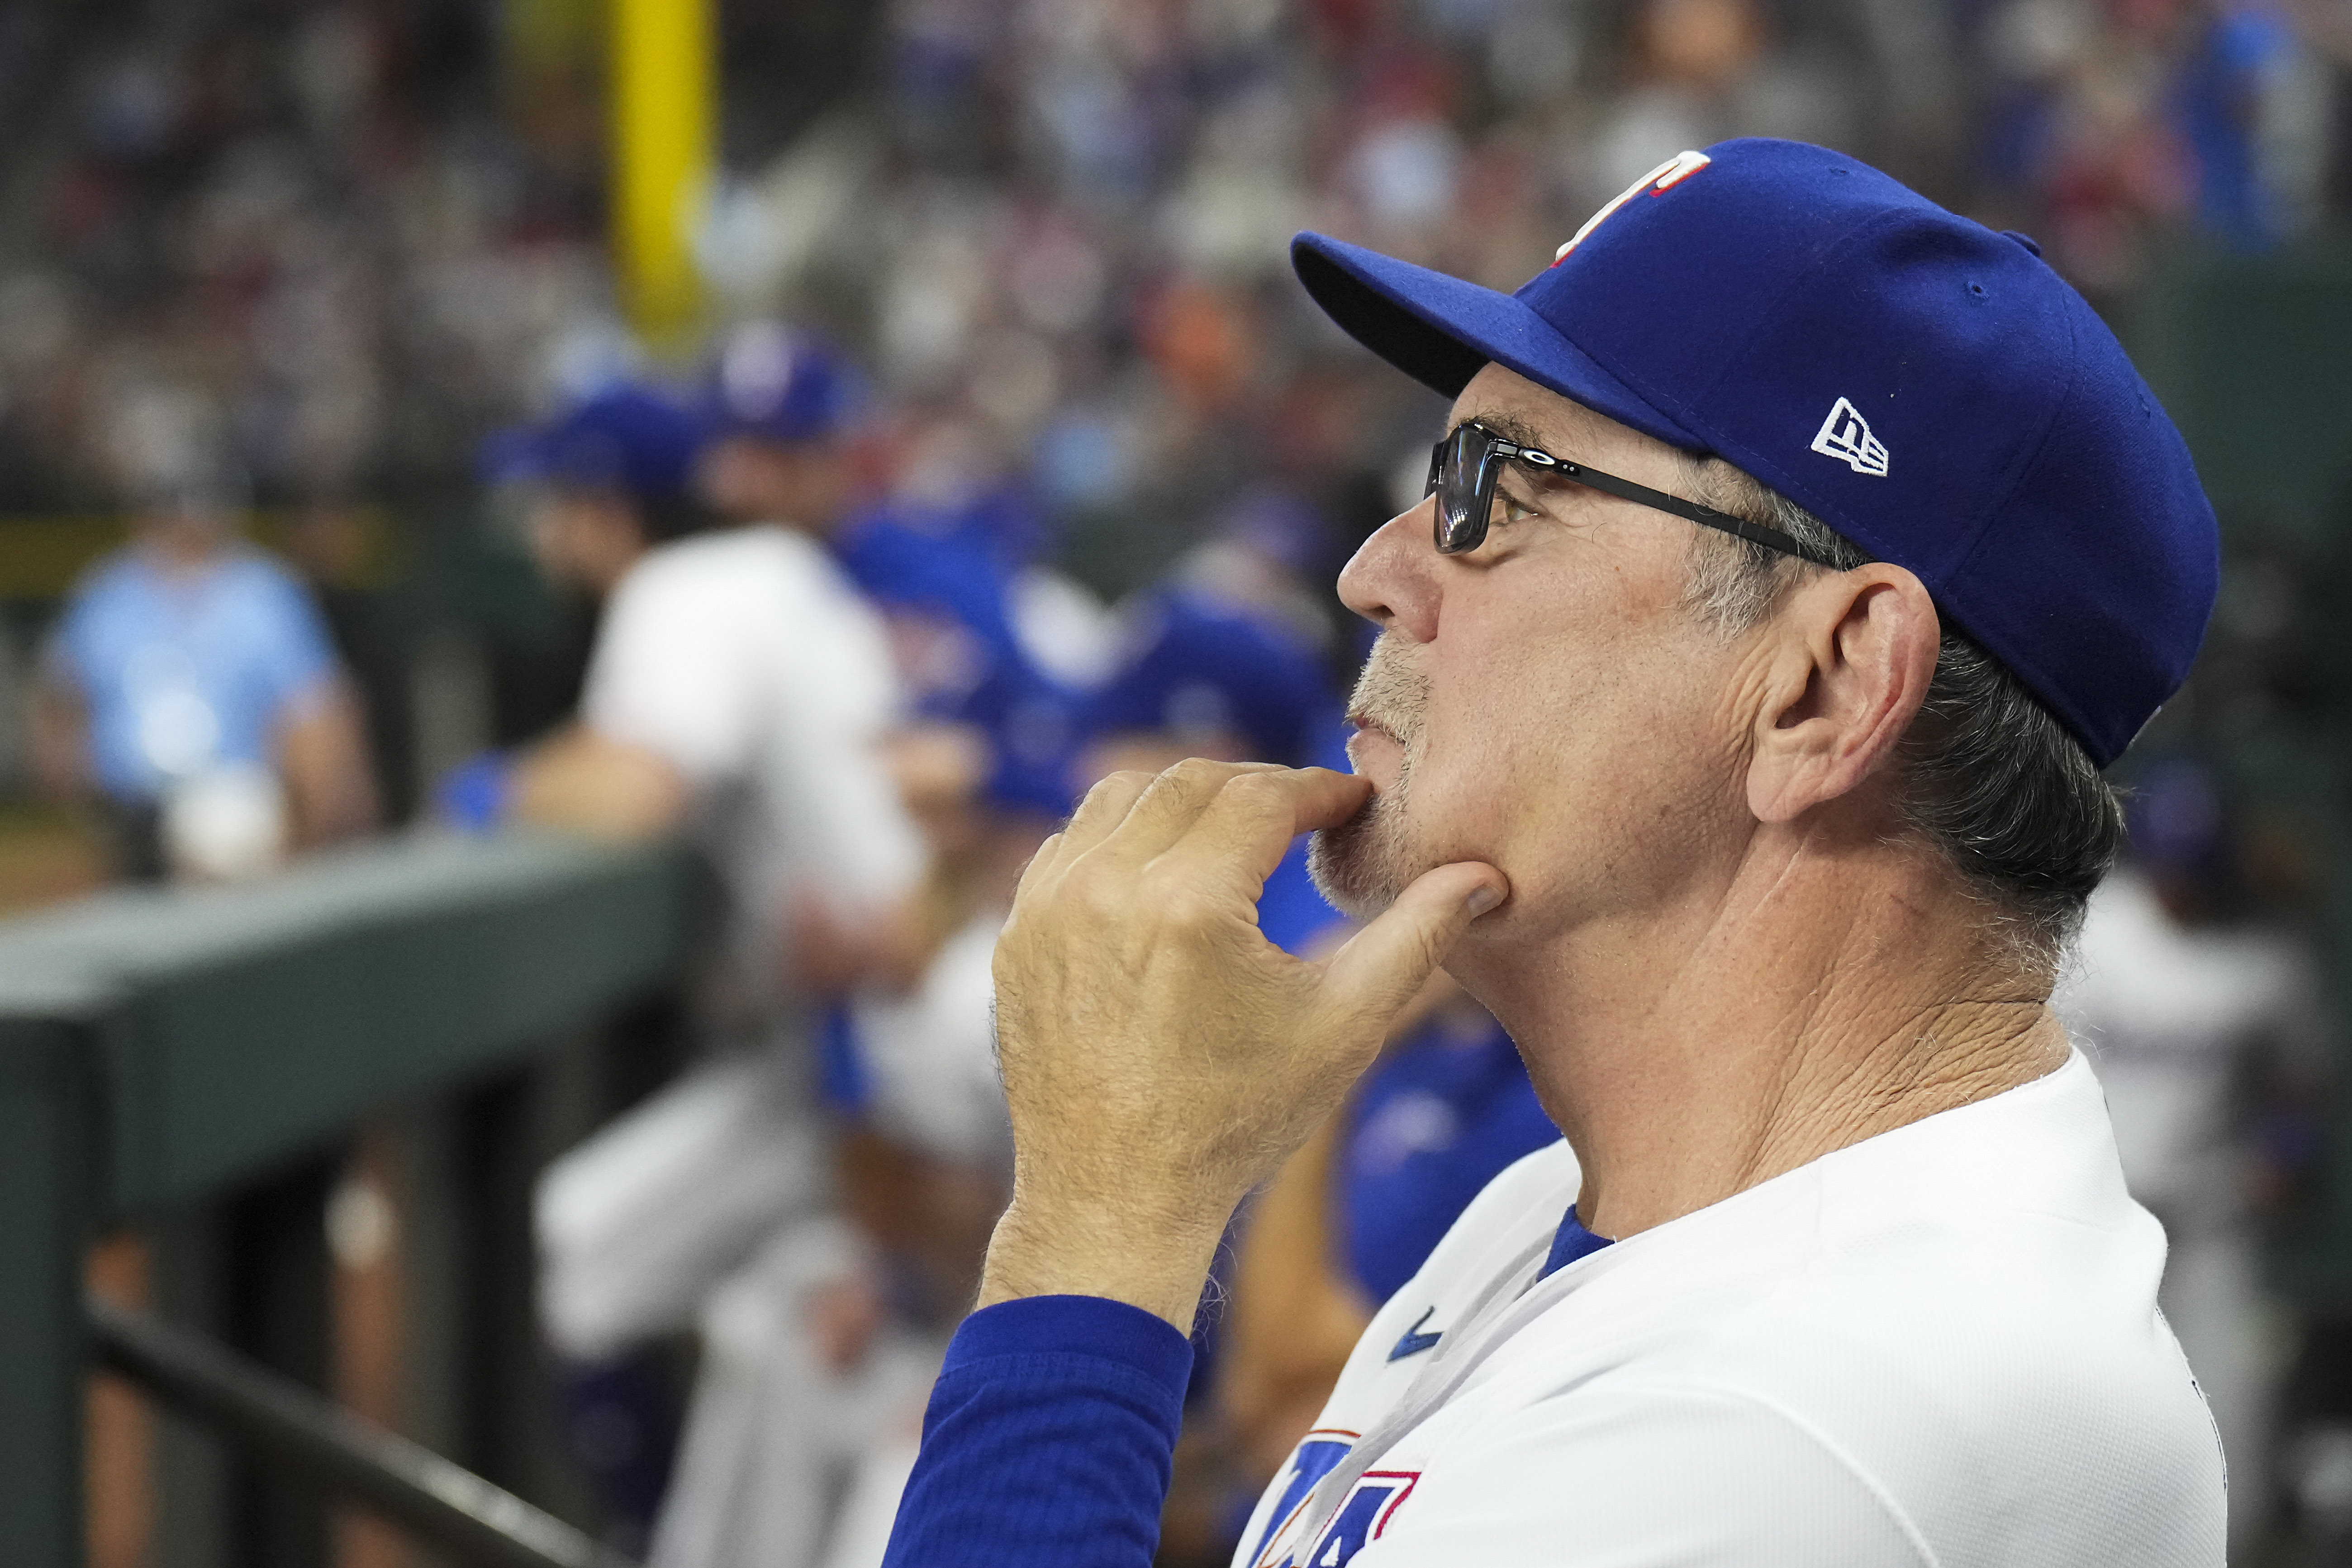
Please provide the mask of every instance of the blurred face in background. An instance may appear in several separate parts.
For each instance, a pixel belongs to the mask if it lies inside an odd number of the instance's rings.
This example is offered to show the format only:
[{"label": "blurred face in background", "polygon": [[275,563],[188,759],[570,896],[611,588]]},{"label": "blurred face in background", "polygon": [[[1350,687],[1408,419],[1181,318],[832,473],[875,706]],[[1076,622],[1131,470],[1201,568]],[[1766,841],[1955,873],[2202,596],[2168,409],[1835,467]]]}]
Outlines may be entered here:
[{"label": "blurred face in background", "polygon": [[1762,49],[1763,22],[1751,0],[1650,0],[1640,12],[1637,28],[1643,56],[1653,78],[1709,92],[1724,90],[1746,75]]},{"label": "blurred face in background", "polygon": [[142,544],[169,569],[194,570],[218,556],[236,536],[237,511],[223,501],[202,494],[160,496],[141,506],[135,527]]},{"label": "blurred face in background", "polygon": [[830,533],[845,513],[854,492],[854,466],[847,452],[833,443],[778,443],[749,436],[734,436],[712,443],[699,460],[698,475],[706,500],[721,514],[739,522],[775,522],[823,535]]},{"label": "blurred face in background", "polygon": [[982,795],[994,757],[986,736],[971,725],[924,722],[904,726],[890,736],[885,746],[886,761],[904,803],[940,862],[954,862],[971,854],[979,843],[984,828]]},{"label": "blurred face in background", "polygon": [[624,495],[611,490],[560,485],[540,487],[529,501],[527,531],[534,562],[550,581],[601,598],[608,595],[647,547],[648,542],[635,504]]}]

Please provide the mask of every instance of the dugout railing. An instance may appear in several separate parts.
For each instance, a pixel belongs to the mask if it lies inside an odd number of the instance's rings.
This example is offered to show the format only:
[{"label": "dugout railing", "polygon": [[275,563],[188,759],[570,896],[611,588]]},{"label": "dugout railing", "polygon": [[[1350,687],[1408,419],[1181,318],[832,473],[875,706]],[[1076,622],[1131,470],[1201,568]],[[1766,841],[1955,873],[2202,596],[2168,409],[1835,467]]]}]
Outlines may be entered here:
[{"label": "dugout railing", "polygon": [[[266,1373],[172,1312],[169,1289],[150,1314],[126,1314],[84,1297],[85,1256],[94,1238],[131,1226],[220,1274],[219,1228],[201,1216],[331,1154],[362,1122],[402,1121],[443,1154],[419,1228],[472,1237],[416,1262],[440,1281],[437,1341],[441,1384],[477,1383],[530,1357],[528,1239],[521,1221],[532,1166],[549,1144],[551,1063],[583,1053],[583,1038],[673,982],[691,940],[699,891],[689,859],[672,847],[618,847],[520,835],[394,840],[310,859],[269,882],[230,889],[116,890],[0,925],[0,1561],[17,1568],[79,1568],[85,1560],[84,1389],[100,1358],[245,1460],[292,1474],[416,1531],[449,1563],[607,1562],[583,1536],[421,1447],[357,1423],[293,1381]],[[197,1564],[269,1555],[235,1543],[217,1462],[209,1489],[163,1486],[152,1563]],[[512,1409],[520,1382],[492,1393],[492,1420],[544,1420]],[[504,1289],[485,1291],[467,1271],[502,1273]],[[296,1279],[291,1294],[317,1301],[320,1287]],[[573,1132],[593,1119],[573,1105]]]}]

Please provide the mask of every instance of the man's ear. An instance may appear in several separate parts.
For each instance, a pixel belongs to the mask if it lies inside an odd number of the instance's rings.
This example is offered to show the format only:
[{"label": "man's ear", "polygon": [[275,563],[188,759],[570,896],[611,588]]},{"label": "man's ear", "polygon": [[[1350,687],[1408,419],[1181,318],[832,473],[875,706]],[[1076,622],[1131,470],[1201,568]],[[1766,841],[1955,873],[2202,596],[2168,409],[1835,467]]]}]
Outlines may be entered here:
[{"label": "man's ear", "polygon": [[1778,637],[1764,708],[1758,713],[1748,781],[1748,807],[1759,821],[1785,822],[1853,790],[1888,758],[1919,710],[1935,671],[1940,640],[1940,621],[1927,591],[1912,572],[1891,563],[1873,563],[1842,573],[1824,574],[1795,590],[1773,617],[1766,635]]}]

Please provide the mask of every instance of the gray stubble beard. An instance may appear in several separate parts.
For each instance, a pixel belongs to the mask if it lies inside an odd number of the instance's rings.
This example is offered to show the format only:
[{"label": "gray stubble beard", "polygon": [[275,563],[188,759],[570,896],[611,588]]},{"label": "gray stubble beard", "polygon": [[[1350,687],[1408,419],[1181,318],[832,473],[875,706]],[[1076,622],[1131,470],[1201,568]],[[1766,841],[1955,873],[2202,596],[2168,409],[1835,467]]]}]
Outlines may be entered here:
[{"label": "gray stubble beard", "polygon": [[1424,868],[1415,865],[1405,821],[1411,778],[1429,690],[1427,678],[1394,653],[1395,646],[1385,634],[1370,657],[1351,695],[1349,709],[1376,721],[1397,740],[1402,753],[1393,784],[1373,796],[1357,815],[1343,824],[1317,832],[1310,842],[1308,869],[1316,887],[1329,902],[1354,920],[1368,921],[1386,910]]}]

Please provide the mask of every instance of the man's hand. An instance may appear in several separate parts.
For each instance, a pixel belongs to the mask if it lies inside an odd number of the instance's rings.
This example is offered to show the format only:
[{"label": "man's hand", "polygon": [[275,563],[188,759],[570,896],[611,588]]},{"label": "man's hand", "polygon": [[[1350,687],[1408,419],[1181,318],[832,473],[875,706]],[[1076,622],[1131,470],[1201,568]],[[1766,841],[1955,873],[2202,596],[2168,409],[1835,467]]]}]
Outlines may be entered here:
[{"label": "man's hand", "polygon": [[1024,875],[995,956],[998,1047],[1016,1140],[1014,1194],[992,1245],[980,1304],[1050,1292],[1104,1296],[1150,1310],[1188,1332],[1214,1249],[1234,1205],[1302,1143],[1377,1052],[1392,1016],[1412,997],[1473,919],[1501,901],[1507,889],[1499,871],[1474,861],[1434,868],[1322,964],[1300,962],[1270,944],[1257,929],[1255,901],[1296,833],[1342,823],[1363,805],[1370,785],[1349,774],[1192,760],[1159,774],[1117,773],[1094,788],[1063,833],[1045,842]]}]

